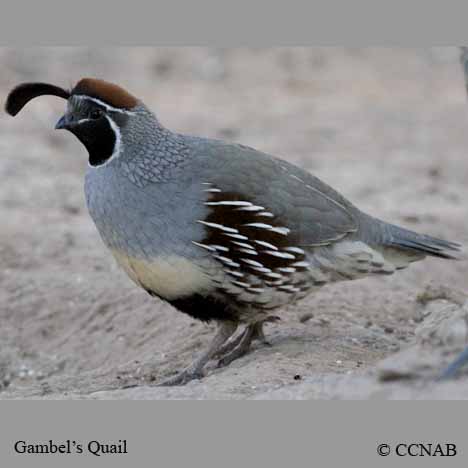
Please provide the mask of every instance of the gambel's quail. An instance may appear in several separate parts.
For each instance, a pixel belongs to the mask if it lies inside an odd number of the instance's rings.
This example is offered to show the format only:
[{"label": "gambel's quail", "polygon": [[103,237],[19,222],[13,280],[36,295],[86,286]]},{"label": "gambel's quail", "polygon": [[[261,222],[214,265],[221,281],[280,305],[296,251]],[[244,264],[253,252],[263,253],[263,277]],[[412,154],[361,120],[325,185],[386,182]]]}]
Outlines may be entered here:
[{"label": "gambel's quail", "polygon": [[[415,233],[372,217],[362,212],[333,189],[309,173],[285,161],[248,147],[216,140],[178,134],[166,129],[144,104],[119,86],[98,79],[84,78],[70,91],[46,83],[27,83],[19,85],[10,92],[6,105],[7,112],[15,116],[27,102],[40,95],[55,95],[68,100],[66,114],[57,122],[56,129],[69,129],[83,144],[89,152],[89,165],[85,181],[86,199],[89,211],[105,244],[132,280],[152,295],[167,301],[177,309],[203,321],[217,321],[219,328],[208,350],[190,366],[164,384],[183,384],[194,378],[200,378],[208,361],[216,357],[225,365],[246,352],[253,338],[264,339],[262,324],[278,319],[278,309],[299,300],[327,283],[360,278],[370,275],[391,274],[428,255],[448,259],[456,258],[460,248],[459,244]],[[234,334],[241,323],[246,327],[235,339]]]}]

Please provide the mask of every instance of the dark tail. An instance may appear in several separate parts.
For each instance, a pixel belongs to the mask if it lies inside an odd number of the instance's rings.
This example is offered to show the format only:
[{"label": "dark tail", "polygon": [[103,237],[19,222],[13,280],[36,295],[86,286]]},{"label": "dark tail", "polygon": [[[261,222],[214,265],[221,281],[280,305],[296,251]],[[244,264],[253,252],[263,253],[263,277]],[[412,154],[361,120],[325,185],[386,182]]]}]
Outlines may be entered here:
[{"label": "dark tail", "polygon": [[388,229],[386,243],[388,246],[423,254],[448,259],[460,259],[462,252],[462,246],[457,243],[439,239],[431,236],[419,234],[394,225],[387,225]]}]

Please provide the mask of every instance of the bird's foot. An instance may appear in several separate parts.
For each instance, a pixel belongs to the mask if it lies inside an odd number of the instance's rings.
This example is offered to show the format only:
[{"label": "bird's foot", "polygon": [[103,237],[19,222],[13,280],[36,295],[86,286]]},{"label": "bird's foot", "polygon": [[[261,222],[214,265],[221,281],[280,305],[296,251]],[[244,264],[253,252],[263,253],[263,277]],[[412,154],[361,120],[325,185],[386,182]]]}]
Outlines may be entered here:
[{"label": "bird's foot", "polygon": [[[247,326],[244,331],[232,339],[226,342],[216,353],[214,357],[217,358],[222,358],[238,348],[243,339],[244,339],[247,332],[253,334],[250,338],[250,342],[257,340],[263,344],[267,346],[271,346],[271,343],[266,338],[263,330],[263,326],[266,321],[275,321],[273,320],[269,319],[262,322],[258,322],[252,325]],[[243,344],[243,348],[247,345]],[[247,347],[246,352],[249,348]]]},{"label": "bird's foot", "polygon": [[234,337],[228,341],[222,346],[218,350],[213,357],[215,358],[219,358],[229,353],[238,346],[245,332],[245,329],[243,332]]},{"label": "bird's foot", "polygon": [[184,385],[193,380],[200,380],[203,376],[203,370],[208,361],[214,357],[218,352],[219,350],[235,332],[237,328],[237,323],[231,322],[224,322],[220,324],[217,332],[212,341],[208,350],[204,353],[188,367],[180,373],[161,382],[158,386],[169,386]]},{"label": "bird's foot", "polygon": [[256,325],[251,325],[246,328],[242,334],[240,339],[238,343],[235,347],[222,357],[218,361],[217,367],[223,367],[228,365],[235,360],[243,356],[249,352],[251,344],[256,333]]},{"label": "bird's foot", "polygon": [[190,367],[172,377],[170,377],[156,385],[159,386],[182,386],[193,380],[199,380],[203,378],[203,374],[202,369],[198,369]]},{"label": "bird's foot", "polygon": [[258,340],[263,344],[267,346],[272,346],[272,345],[267,339],[264,333],[263,326],[264,322],[262,322],[254,325],[255,329],[254,330],[254,334],[252,338],[253,340],[257,339]]},{"label": "bird's foot", "polygon": [[242,333],[234,338],[232,338],[238,324],[227,322],[222,324],[208,351],[201,356],[190,366],[180,373],[161,382],[156,386],[169,386],[184,385],[193,380],[200,380],[204,375],[203,370],[208,361],[214,358],[219,358],[217,367],[223,367],[248,353],[253,340],[256,339],[267,345],[271,345],[266,339],[263,330],[263,326],[264,322],[278,321],[278,317],[269,317],[268,319],[254,324],[248,325]]}]

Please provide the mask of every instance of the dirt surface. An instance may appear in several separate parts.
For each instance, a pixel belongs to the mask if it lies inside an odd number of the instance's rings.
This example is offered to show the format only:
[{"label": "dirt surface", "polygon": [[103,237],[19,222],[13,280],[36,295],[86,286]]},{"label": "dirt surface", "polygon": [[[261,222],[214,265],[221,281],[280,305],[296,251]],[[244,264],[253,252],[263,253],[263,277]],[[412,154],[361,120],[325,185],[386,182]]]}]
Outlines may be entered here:
[{"label": "dirt surface", "polygon": [[[252,353],[223,369],[210,368],[207,377],[183,387],[159,388],[154,384],[184,367],[208,344],[215,326],[199,323],[137,289],[117,267],[103,245],[85,207],[82,185],[87,162],[85,149],[69,134],[52,130],[64,108],[64,101],[46,96],[31,103],[16,119],[0,114],[0,398],[260,398],[468,398],[468,371],[455,382],[437,383],[433,379],[467,342],[468,309],[463,295],[467,288],[468,263],[428,259],[388,278],[371,278],[328,286],[297,305],[280,311],[282,322],[265,327],[272,346],[256,344]],[[83,76],[96,76],[120,83],[145,101],[168,127],[181,132],[233,140],[278,155],[308,169],[371,214],[418,231],[468,244],[468,107],[456,49],[244,49],[53,49],[0,49],[0,88],[2,97],[19,81],[38,80],[69,86]]]}]

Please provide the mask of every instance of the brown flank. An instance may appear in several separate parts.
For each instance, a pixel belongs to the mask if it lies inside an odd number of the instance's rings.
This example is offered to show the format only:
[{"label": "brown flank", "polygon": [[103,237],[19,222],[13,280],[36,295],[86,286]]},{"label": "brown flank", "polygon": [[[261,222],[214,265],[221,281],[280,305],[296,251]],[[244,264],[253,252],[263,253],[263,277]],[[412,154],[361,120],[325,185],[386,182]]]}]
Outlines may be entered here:
[{"label": "brown flank", "polygon": [[73,95],[84,95],[96,98],[114,107],[124,109],[130,109],[134,107],[138,104],[138,100],[121,87],[112,83],[103,80],[92,78],[83,78],[76,84],[71,93]]}]

